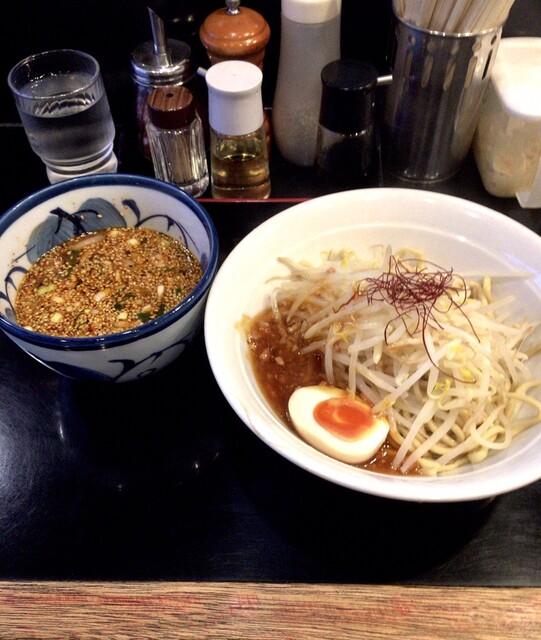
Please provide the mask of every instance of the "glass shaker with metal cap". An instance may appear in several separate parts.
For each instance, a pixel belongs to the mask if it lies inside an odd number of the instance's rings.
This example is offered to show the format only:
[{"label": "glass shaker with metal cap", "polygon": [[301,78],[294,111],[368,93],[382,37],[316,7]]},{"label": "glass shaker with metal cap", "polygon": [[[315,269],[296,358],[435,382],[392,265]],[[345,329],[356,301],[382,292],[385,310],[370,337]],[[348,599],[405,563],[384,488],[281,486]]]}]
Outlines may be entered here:
[{"label": "glass shaker with metal cap", "polygon": [[153,89],[167,85],[177,86],[182,85],[186,86],[193,94],[196,102],[196,108],[202,120],[205,137],[208,138],[207,110],[206,105],[206,86],[204,80],[197,75],[197,71],[192,62],[192,54],[190,46],[185,42],[165,37],[163,22],[149,7],[153,36],[153,40],[142,43],[132,52],[131,65],[132,77],[136,90],[135,105],[138,133],[139,146],[147,158],[152,159],[146,129],[149,120],[148,107],[148,99]]}]

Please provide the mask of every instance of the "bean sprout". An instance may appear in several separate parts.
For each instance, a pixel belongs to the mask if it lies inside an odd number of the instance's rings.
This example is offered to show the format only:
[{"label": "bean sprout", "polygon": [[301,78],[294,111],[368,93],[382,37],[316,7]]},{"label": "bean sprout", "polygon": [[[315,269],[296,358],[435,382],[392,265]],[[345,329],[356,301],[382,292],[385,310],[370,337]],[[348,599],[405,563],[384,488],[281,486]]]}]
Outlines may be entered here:
[{"label": "bean sprout", "polygon": [[405,248],[394,254],[390,247],[376,246],[363,258],[350,251],[328,252],[318,266],[283,258],[278,259],[290,271],[271,294],[271,306],[278,321],[284,320],[290,325],[298,323],[307,342],[306,352],[317,350],[322,353],[327,382],[364,398],[372,404],[374,414],[384,416],[390,424],[390,437],[397,449],[393,465],[404,473],[418,464],[425,475],[436,475],[453,471],[462,466],[483,461],[491,452],[507,448],[516,435],[541,421],[541,402],[535,396],[541,386],[541,380],[533,379],[526,363],[534,352],[524,347],[541,325],[525,318],[519,321],[509,319],[513,296],[495,300],[492,293],[493,277],[465,278],[425,260],[421,252]]}]

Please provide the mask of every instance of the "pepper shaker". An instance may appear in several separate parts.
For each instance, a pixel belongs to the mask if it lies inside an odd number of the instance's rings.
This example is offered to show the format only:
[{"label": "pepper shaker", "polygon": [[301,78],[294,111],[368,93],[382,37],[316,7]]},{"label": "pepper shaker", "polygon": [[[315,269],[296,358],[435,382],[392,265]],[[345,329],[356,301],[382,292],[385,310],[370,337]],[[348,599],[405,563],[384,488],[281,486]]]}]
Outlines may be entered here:
[{"label": "pepper shaker", "polygon": [[240,7],[240,0],[226,0],[226,7],[216,10],[207,16],[202,25],[199,33],[201,42],[205,48],[211,64],[233,59],[251,62],[263,70],[263,62],[266,46],[270,38],[270,27],[262,15],[258,12],[247,7]]},{"label": "pepper shaker", "polygon": [[195,198],[204,193],[209,183],[209,175],[201,120],[196,110],[193,96],[188,88],[181,86],[166,86],[154,89],[148,99],[149,122],[147,128],[149,143],[156,177],[176,185]]}]

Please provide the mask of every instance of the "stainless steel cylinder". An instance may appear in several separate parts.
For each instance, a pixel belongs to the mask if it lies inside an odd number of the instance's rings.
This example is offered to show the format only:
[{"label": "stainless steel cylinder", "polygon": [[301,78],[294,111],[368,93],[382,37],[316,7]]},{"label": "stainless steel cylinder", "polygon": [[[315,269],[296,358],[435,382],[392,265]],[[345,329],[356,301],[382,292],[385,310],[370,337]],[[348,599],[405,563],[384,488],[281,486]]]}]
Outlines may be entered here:
[{"label": "stainless steel cylinder", "polygon": [[391,84],[386,95],[383,128],[383,149],[386,166],[392,175],[406,180],[428,182],[446,179],[458,171],[469,150],[475,130],[484,93],[487,86],[501,37],[502,25],[480,33],[457,34],[431,31],[413,26],[396,17],[396,44]]}]

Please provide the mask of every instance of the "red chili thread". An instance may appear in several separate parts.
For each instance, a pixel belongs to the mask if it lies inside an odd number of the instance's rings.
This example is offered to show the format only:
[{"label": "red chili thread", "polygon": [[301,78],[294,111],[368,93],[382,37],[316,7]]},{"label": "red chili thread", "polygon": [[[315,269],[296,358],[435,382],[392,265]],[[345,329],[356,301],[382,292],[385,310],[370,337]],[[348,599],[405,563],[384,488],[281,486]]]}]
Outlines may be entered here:
[{"label": "red chili thread", "polygon": [[[429,326],[442,328],[433,312],[447,313],[453,308],[459,309],[467,320],[475,337],[480,340],[471,322],[461,308],[467,300],[467,284],[461,276],[454,276],[453,269],[445,269],[434,263],[414,259],[398,260],[393,254],[389,258],[388,270],[376,278],[367,278],[357,285],[355,293],[340,308],[346,305],[358,296],[366,295],[369,304],[376,302],[385,302],[393,306],[397,315],[387,323],[384,332],[385,343],[388,344],[388,332],[393,322],[401,319],[410,337],[422,332],[423,345],[432,364],[440,370],[432,359],[426,341],[426,331]],[[406,320],[409,316],[417,319],[414,328],[408,326]],[[443,299],[448,300],[448,307],[438,308],[437,303]],[[407,263],[417,263],[414,269],[408,268]],[[462,294],[457,301],[452,297],[455,293]],[[429,271],[427,265],[435,269]]]}]

